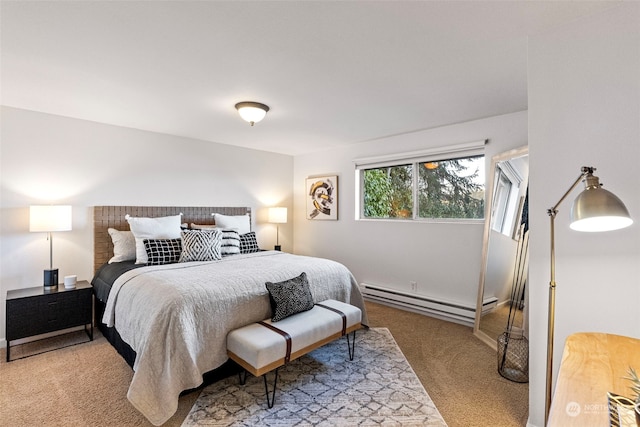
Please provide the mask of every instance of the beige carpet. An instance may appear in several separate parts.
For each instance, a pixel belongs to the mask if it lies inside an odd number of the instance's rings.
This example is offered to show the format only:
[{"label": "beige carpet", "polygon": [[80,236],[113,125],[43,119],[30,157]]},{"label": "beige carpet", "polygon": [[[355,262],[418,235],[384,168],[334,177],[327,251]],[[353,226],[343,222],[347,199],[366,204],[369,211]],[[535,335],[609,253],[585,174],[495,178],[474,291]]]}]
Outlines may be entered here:
[{"label": "beige carpet", "polygon": [[[497,340],[500,335],[505,332],[509,316],[509,312],[510,308],[509,304],[502,304],[493,311],[487,314],[482,317],[480,330],[486,333],[490,337]],[[513,326],[521,329],[523,326],[523,310],[517,309],[514,314]]]},{"label": "beige carpet", "polygon": [[[497,357],[494,351],[473,336],[471,328],[372,303],[367,304],[371,326],[388,328],[431,398],[449,426],[525,426],[528,412],[528,385],[515,383],[502,378],[497,372]],[[133,371],[98,332],[94,341],[73,346],[6,363],[4,348],[0,355],[0,419],[3,425],[20,426],[152,426],[149,422],[133,408],[125,397]],[[164,425],[181,426],[199,394],[197,390],[181,397],[178,412]],[[11,349],[15,358],[36,350],[47,342],[39,342]],[[83,332],[52,341],[75,339],[83,341]]]},{"label": "beige carpet", "polygon": [[[0,365],[0,425],[13,426],[58,426],[63,427],[100,426],[153,426],[129,402],[125,396],[134,372],[96,329],[96,339],[92,342],[72,346],[7,363],[4,348]],[[49,348],[55,345],[52,341],[63,343],[63,338],[82,342],[88,337],[81,331],[57,340],[51,339],[12,348],[12,357],[19,357],[32,351],[38,351],[40,346]],[[198,391],[181,397],[178,412],[164,425],[169,426],[180,426],[198,396]]]},{"label": "beige carpet", "polygon": [[528,416],[528,384],[516,383],[501,377],[497,371],[497,356],[495,351],[474,336],[472,328],[401,310],[393,309],[376,303],[367,303],[369,318],[372,327],[383,326],[388,328],[445,420],[450,427],[525,426]]}]

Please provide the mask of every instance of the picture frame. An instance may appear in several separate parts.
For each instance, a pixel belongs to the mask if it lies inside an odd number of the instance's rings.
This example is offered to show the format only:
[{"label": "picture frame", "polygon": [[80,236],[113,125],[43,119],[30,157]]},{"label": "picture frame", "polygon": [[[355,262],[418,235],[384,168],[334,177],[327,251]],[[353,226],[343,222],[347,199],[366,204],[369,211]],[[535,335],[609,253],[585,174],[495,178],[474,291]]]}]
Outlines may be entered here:
[{"label": "picture frame", "polygon": [[314,176],[306,178],[305,186],[306,206],[306,218],[310,220],[338,220],[338,175],[322,175],[320,176]]}]

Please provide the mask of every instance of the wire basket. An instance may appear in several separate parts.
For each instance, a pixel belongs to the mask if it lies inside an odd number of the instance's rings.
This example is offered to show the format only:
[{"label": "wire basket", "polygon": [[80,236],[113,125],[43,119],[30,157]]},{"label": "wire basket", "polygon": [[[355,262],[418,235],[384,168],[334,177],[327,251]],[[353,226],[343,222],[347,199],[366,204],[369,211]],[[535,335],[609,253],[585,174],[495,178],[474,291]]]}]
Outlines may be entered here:
[{"label": "wire basket", "polygon": [[503,333],[498,337],[497,346],[498,373],[505,378],[514,382],[525,383],[529,382],[528,371],[528,359],[529,355],[528,340],[521,331],[512,330],[511,332],[507,331]]}]

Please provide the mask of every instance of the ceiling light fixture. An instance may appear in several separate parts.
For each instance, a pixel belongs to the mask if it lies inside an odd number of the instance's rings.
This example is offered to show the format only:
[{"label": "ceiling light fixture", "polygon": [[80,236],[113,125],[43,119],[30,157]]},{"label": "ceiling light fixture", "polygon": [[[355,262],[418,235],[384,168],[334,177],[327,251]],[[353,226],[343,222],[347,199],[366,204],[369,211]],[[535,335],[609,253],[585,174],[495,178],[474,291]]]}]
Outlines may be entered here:
[{"label": "ceiling light fixture", "polygon": [[269,110],[268,106],[264,104],[256,102],[238,102],[235,106],[241,118],[250,123],[251,127],[256,123],[261,121]]}]

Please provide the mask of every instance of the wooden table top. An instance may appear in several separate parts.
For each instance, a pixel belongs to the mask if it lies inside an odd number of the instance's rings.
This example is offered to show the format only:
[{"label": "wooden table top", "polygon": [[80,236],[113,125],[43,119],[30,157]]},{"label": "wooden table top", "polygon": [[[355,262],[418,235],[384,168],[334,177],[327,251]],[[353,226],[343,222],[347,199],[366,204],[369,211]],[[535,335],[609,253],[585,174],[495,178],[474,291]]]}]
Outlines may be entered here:
[{"label": "wooden table top", "polygon": [[575,426],[609,426],[609,415],[607,403],[607,391],[627,397],[632,398],[631,383],[627,378],[629,366],[640,372],[640,339],[604,333],[576,333],[567,338],[550,410],[548,426],[566,427]]}]

